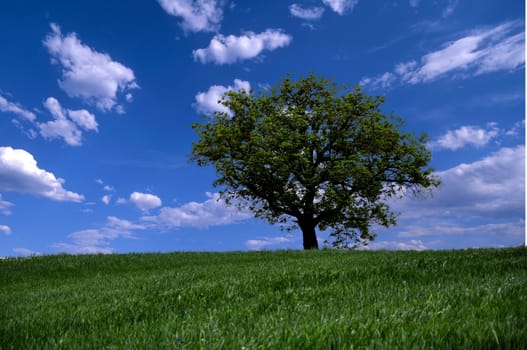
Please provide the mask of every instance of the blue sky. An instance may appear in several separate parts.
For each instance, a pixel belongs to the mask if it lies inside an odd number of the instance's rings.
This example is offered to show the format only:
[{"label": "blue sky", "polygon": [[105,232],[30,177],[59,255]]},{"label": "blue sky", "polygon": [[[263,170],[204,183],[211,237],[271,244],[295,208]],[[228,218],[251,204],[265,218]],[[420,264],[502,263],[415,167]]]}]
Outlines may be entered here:
[{"label": "blue sky", "polygon": [[368,249],[442,249],[523,245],[525,237],[525,5],[523,1],[405,0],[380,1],[348,0],[245,1],[194,0],[141,0],[125,2],[114,0],[41,1],[27,0],[4,3],[0,15],[0,191],[0,256],[21,256],[34,254],[211,250],[301,249],[302,243],[300,232],[282,232],[279,228],[252,218],[250,213],[233,209],[217,198],[214,168],[200,168],[187,160],[196,135],[189,125],[202,120],[200,115],[221,107],[215,102],[227,89],[263,89],[276,84],[288,73],[321,75],[349,85],[360,83],[368,94],[386,96],[383,111],[404,117],[408,130],[428,133],[433,154],[432,165],[444,182],[432,198],[406,198],[391,205],[399,214],[398,226],[379,230],[377,239]]}]

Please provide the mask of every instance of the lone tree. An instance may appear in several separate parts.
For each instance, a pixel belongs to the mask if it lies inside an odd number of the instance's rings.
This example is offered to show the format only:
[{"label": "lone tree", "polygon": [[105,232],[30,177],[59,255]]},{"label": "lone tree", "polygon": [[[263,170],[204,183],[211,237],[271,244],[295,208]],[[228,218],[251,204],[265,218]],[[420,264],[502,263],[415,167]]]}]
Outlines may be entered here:
[{"label": "lone tree", "polygon": [[288,76],[279,86],[255,95],[253,91],[228,91],[219,102],[231,112],[216,111],[211,115],[205,116],[206,122],[192,125],[199,135],[199,140],[193,144],[192,159],[200,166],[214,164],[219,178],[213,184],[221,188],[220,194],[228,203],[250,209],[256,216],[290,229],[299,227],[302,231],[304,249],[318,249],[316,229],[330,230],[334,246],[354,247],[374,239],[376,234],[369,229],[373,223],[387,227],[396,223],[395,216],[387,203],[388,199],[422,191],[438,186],[440,181],[432,175],[433,169],[428,166],[432,154],[426,148],[427,135],[418,136],[401,130],[403,121],[400,117],[382,115],[379,107],[384,102],[382,97],[373,98],[361,92],[360,86],[341,94],[336,83],[311,75],[294,81]]}]

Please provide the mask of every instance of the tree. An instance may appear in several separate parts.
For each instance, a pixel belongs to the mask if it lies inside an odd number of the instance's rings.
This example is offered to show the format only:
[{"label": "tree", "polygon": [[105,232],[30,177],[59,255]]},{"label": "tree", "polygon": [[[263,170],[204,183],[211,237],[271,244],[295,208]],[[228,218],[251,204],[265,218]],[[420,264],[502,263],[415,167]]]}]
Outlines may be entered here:
[{"label": "tree", "polygon": [[432,154],[426,148],[427,136],[402,131],[403,119],[392,115],[386,116],[380,112],[383,97],[373,98],[363,93],[359,86],[340,95],[337,83],[311,75],[294,81],[289,75],[277,87],[262,91],[256,96],[253,91],[228,91],[219,102],[228,108],[230,112],[215,111],[212,115],[205,115],[205,122],[192,125],[200,137],[193,145],[192,158],[200,166],[214,164],[218,177],[213,186],[221,188],[220,194],[228,203],[250,209],[256,216],[290,229],[299,227],[302,231],[304,249],[318,249],[316,229],[329,230],[335,246],[356,246],[374,239],[376,234],[370,229],[373,224],[389,227],[396,224],[395,216],[387,203],[388,199],[412,193],[421,193],[439,185],[439,180],[432,175],[433,169],[428,166]]}]

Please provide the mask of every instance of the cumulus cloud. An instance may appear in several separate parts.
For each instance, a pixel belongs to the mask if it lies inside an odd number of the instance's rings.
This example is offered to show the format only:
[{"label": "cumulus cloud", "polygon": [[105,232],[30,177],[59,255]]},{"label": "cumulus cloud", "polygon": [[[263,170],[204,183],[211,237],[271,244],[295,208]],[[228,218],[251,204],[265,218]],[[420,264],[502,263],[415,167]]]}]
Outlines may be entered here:
[{"label": "cumulus cloud", "polygon": [[231,64],[240,61],[257,57],[265,50],[270,51],[283,47],[288,46],[292,40],[291,36],[284,33],[280,30],[273,29],[269,29],[261,33],[248,32],[240,36],[229,35],[227,36],[220,34],[215,35],[207,48],[198,49],[193,51],[194,60],[199,61],[204,64],[211,62],[218,64]]},{"label": "cumulus cloud", "polygon": [[110,195],[105,195],[101,198],[101,202],[105,204],[106,205],[108,205],[110,202],[112,196]]},{"label": "cumulus cloud", "polygon": [[0,111],[3,112],[7,112],[12,113],[28,121],[33,121],[37,118],[36,117],[34,113],[21,107],[18,103],[11,102],[7,100],[7,99],[0,95]]},{"label": "cumulus cloud", "polygon": [[1,232],[5,235],[10,235],[12,233],[10,227],[6,225],[0,225],[0,232]]},{"label": "cumulus cloud", "polygon": [[280,245],[285,243],[289,243],[297,240],[291,236],[280,236],[278,237],[263,237],[263,238],[247,240],[245,243],[246,247],[250,250],[261,250],[267,247]]},{"label": "cumulus cloud", "polygon": [[437,173],[443,181],[443,185],[435,196],[431,200],[434,205],[445,210],[487,217],[496,216],[523,215],[525,206],[524,198],[525,188],[525,149],[524,144],[513,148],[504,148],[482,159],[472,163],[459,165],[453,168]]},{"label": "cumulus cloud", "polygon": [[290,15],[306,20],[316,20],[322,17],[323,14],[325,10],[323,7],[304,8],[299,5],[295,3],[289,6]]},{"label": "cumulus cloud", "polygon": [[525,145],[521,145],[511,148],[505,147],[475,162],[460,164],[452,168],[435,173],[442,179],[442,183],[431,198],[418,199],[406,198],[400,201],[394,201],[391,208],[400,213],[399,226],[405,229],[399,232],[399,237],[410,238],[429,236],[438,236],[442,241],[444,235],[473,235],[485,240],[485,245],[492,245],[492,236],[499,236],[501,241],[506,241],[512,244],[521,244],[525,230]]},{"label": "cumulus cloud", "polygon": [[69,243],[60,242],[53,245],[53,247],[60,251],[75,254],[95,254],[99,253],[108,254],[115,251],[110,245],[113,240],[121,238],[128,239],[136,239],[133,231],[140,230],[144,230],[146,227],[142,225],[133,223],[127,220],[116,218],[118,217],[108,216],[104,226],[97,229],[88,229],[74,232],[68,235]]},{"label": "cumulus cloud", "polygon": [[234,81],[234,86],[230,86],[214,85],[209,87],[208,91],[204,92],[199,92],[195,97],[196,102],[195,107],[198,112],[205,113],[212,113],[215,111],[229,113],[229,109],[223,105],[218,102],[227,91],[238,91],[243,90],[249,92],[251,89],[250,82],[236,79]]},{"label": "cumulus cloud", "polygon": [[14,149],[11,147],[0,147],[0,192],[15,192],[26,193],[59,201],[82,202],[85,196],[66,190],[62,187],[65,181],[60,178],[56,178],[54,174],[45,170],[39,168],[37,163],[32,154],[22,149]]},{"label": "cumulus cloud", "polygon": [[82,143],[82,133],[81,128],[85,130],[94,131],[98,131],[98,126],[94,115],[83,109],[81,110],[71,110],[62,108],[58,100],[52,97],[49,97],[45,100],[44,105],[55,119],[45,123],[37,123],[41,135],[47,139],[63,139],[69,146],[80,146]]},{"label": "cumulus cloud", "polygon": [[158,0],[158,2],[168,15],[169,14],[181,18],[181,26],[185,31],[198,32],[203,31],[208,32],[217,31],[223,16],[222,5],[224,1],[214,0]]},{"label": "cumulus cloud", "polygon": [[254,215],[246,210],[240,210],[234,206],[227,205],[220,197],[219,193],[207,193],[208,200],[204,202],[190,202],[177,207],[164,207],[159,210],[159,215],[153,216],[146,216],[141,219],[163,229],[172,229],[182,227],[187,227],[206,228],[214,226],[230,224],[250,218]]},{"label": "cumulus cloud", "polygon": [[331,8],[332,10],[340,15],[343,15],[344,13],[353,11],[354,7],[358,4],[359,0],[322,0],[323,3],[327,6]]},{"label": "cumulus cloud", "polygon": [[[511,71],[523,66],[525,62],[524,34],[521,23],[517,21],[510,21],[492,28],[474,30],[470,34],[453,41],[445,43],[441,49],[429,53],[421,57],[420,61],[412,60],[400,63],[395,66],[393,74],[398,79],[391,79],[390,83],[383,87],[388,87],[398,81],[402,83],[414,84],[430,82],[445,77],[456,77],[465,78],[498,71]],[[375,78],[363,78],[363,82],[371,83],[375,87],[374,83],[380,80],[385,73]]]},{"label": "cumulus cloud", "polygon": [[119,62],[113,61],[108,54],[100,53],[82,43],[77,37],[75,33],[70,33],[65,36],[61,33],[60,27],[52,22],[51,27],[52,31],[43,42],[52,58],[52,62],[62,67],[62,78],[59,82],[59,86],[71,97],[78,97],[89,103],[93,104],[103,111],[109,111],[113,109],[119,112],[123,110],[122,106],[117,104],[118,93],[125,95],[132,89],[138,88],[133,71]]},{"label": "cumulus cloud", "polygon": [[479,148],[486,145],[500,134],[500,131],[496,123],[490,123],[486,128],[482,128],[474,126],[463,126],[455,130],[450,130],[436,140],[429,144],[430,148],[435,149],[440,149],[457,150],[469,145]]},{"label": "cumulus cloud", "polygon": [[137,192],[133,192],[130,196],[130,202],[137,206],[140,210],[145,211],[155,208],[160,207],[162,203],[161,199],[157,196],[150,194]]}]

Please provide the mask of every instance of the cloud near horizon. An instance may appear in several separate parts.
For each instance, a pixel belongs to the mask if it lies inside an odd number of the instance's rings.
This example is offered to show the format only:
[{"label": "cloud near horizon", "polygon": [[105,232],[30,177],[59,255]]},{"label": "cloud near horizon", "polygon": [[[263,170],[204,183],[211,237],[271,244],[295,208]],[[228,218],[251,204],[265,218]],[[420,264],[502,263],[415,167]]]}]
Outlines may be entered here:
[{"label": "cloud near horizon", "polygon": [[515,147],[504,147],[493,153],[477,161],[468,164],[463,163],[449,169],[435,173],[443,180],[441,186],[434,192],[433,196],[420,199],[406,198],[400,201],[394,201],[391,205],[395,212],[401,213],[400,220],[402,226],[407,227],[398,237],[409,238],[447,234],[488,234],[510,236],[518,245],[522,241],[525,230],[525,145],[520,145]]},{"label": "cloud near horizon", "polygon": [[246,210],[240,210],[234,205],[228,205],[220,197],[219,193],[212,193],[206,192],[208,199],[203,202],[189,202],[177,207],[163,207],[159,210],[159,214],[154,216],[143,216],[142,221],[150,224],[161,229],[168,230],[183,227],[206,228],[214,226],[231,224],[254,217],[252,213]]}]

